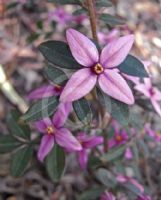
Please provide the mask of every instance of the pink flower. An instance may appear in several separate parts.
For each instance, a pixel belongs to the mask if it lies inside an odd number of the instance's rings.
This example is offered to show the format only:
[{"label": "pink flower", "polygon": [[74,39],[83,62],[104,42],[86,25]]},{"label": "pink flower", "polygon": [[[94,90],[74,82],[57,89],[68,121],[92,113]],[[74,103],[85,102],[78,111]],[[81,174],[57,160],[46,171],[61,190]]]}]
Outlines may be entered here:
[{"label": "pink flower", "polygon": [[46,118],[40,121],[36,122],[36,126],[39,131],[44,134],[41,140],[41,143],[38,152],[38,159],[42,162],[47,155],[52,149],[53,148],[55,143],[56,143],[62,147],[67,148],[69,148],[74,151],[78,151],[82,150],[81,144],[80,144],[68,129],[63,127],[64,124],[67,118],[69,113],[71,110],[71,104],[65,103],[67,104],[60,104],[58,109],[54,115],[52,119]]},{"label": "pink flower", "polygon": [[59,8],[55,8],[57,9],[48,13],[48,20],[51,21],[53,20],[59,23],[59,24],[66,25],[66,23],[70,22],[73,18],[73,16],[67,12],[62,8],[61,7]]},{"label": "pink flower", "polygon": [[62,86],[49,84],[50,85],[46,85],[41,87],[34,90],[28,95],[28,99],[31,100],[45,98],[52,96],[56,96],[60,95],[62,90],[63,90],[63,87]]},{"label": "pink flower", "polygon": [[98,36],[100,43],[100,44],[104,45],[112,41],[113,40],[120,38],[119,37],[119,32],[121,32],[117,29],[115,29],[111,30],[108,34],[106,33],[100,32],[99,31]]},{"label": "pink flower", "polygon": [[133,158],[133,154],[131,148],[127,147],[129,148],[126,148],[125,153],[124,155],[127,160],[131,160]]},{"label": "pink flower", "polygon": [[161,93],[157,88],[152,86],[151,80],[148,78],[144,78],[144,83],[140,83],[135,86],[135,89],[142,93],[148,98],[149,98],[153,106],[157,113],[161,116],[161,108],[158,102],[159,101],[161,101]]},{"label": "pink flower", "polygon": [[121,37],[112,41],[106,46],[103,49],[100,55],[94,43],[85,36],[77,31],[73,29],[67,29],[67,40],[72,54],[78,63],[82,65],[82,69],[79,70],[72,75],[70,79],[67,83],[60,97],[60,99],[62,102],[78,100],[90,92],[94,87],[98,81],[100,88],[108,95],[114,98],[127,104],[134,104],[134,98],[132,92],[130,88],[122,76],[115,70],[118,65],[123,62],[130,50],[134,41],[134,36],[132,35]]},{"label": "pink flower", "polygon": [[144,129],[150,137],[154,138],[156,141],[161,142],[161,133],[154,130],[150,127],[150,124],[146,124],[144,128]]},{"label": "pink flower", "polygon": [[100,200],[116,200],[116,198],[111,192],[107,192],[107,191],[101,196]]},{"label": "pink flower", "polygon": [[135,187],[139,189],[141,193],[144,193],[144,187],[133,178],[126,176],[120,174],[120,176],[119,174],[116,178],[119,183],[123,184],[130,183],[134,185]]},{"label": "pink flower", "polygon": [[[93,148],[97,146],[98,145],[103,143],[103,137],[99,136],[87,136],[84,132],[80,132],[77,137],[77,139],[80,143],[82,145],[82,149],[81,150],[76,152],[78,157],[78,160],[81,168],[84,169],[87,167],[88,159],[88,150]],[[67,151],[69,152],[73,151],[69,148],[67,148]]]},{"label": "pink flower", "polygon": [[128,135],[126,131],[125,130],[119,131],[117,132],[116,130],[114,135],[113,138],[110,139],[108,143],[109,148],[113,148],[112,147],[124,144],[128,139]]}]

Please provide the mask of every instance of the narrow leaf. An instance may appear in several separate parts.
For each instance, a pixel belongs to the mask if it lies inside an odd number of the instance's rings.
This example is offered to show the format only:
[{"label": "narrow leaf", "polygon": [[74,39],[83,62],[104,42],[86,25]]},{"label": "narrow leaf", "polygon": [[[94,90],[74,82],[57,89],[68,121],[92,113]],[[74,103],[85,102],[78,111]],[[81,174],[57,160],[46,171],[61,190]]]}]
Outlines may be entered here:
[{"label": "narrow leaf", "polygon": [[52,96],[54,97],[45,98],[38,101],[31,106],[28,110],[22,117],[22,119],[28,122],[40,120],[47,117],[51,116],[53,114],[57,107],[59,102],[58,101],[57,97]]},{"label": "narrow leaf", "polygon": [[0,153],[7,153],[12,151],[17,148],[21,145],[21,143],[10,135],[1,135],[0,138]]},{"label": "narrow leaf", "polygon": [[135,57],[131,55],[128,55],[124,61],[124,62],[119,65],[119,67],[118,67],[121,72],[126,74],[129,75],[139,77],[148,77],[148,74],[144,67],[144,64],[141,62]]},{"label": "narrow leaf", "polygon": [[48,66],[44,68],[44,72],[48,79],[55,83],[56,84],[61,85],[65,83],[68,79],[67,75],[64,73],[66,72],[64,72],[58,68],[56,68],[56,67],[52,65],[48,65]]},{"label": "narrow leaf", "polygon": [[91,112],[91,110],[89,102],[85,99],[83,98],[79,100],[74,102],[73,105],[74,110],[77,116],[80,121],[84,121],[84,120],[89,118],[87,117],[91,117],[92,113]]},{"label": "narrow leaf", "polygon": [[78,69],[80,68],[80,64],[77,63],[73,57],[69,48],[67,44],[63,42],[59,41],[49,41],[42,43],[39,47],[40,52],[41,52],[48,61],[56,65],[57,66],[64,68],[71,69]]},{"label": "narrow leaf", "polygon": [[104,21],[105,24],[110,26],[113,27],[117,25],[123,25],[125,22],[122,20],[115,17],[111,15],[107,14],[106,15],[105,13],[101,15],[100,18],[103,22]]},{"label": "narrow leaf", "polygon": [[15,177],[21,176],[24,172],[27,167],[28,164],[32,156],[32,147],[30,146],[26,146],[22,148],[17,151],[13,156],[11,166],[11,175]]},{"label": "narrow leaf", "polygon": [[64,171],[65,163],[65,154],[63,149],[57,145],[55,145],[53,149],[47,157],[46,162],[46,168],[49,176],[53,182],[58,182],[61,177]]}]

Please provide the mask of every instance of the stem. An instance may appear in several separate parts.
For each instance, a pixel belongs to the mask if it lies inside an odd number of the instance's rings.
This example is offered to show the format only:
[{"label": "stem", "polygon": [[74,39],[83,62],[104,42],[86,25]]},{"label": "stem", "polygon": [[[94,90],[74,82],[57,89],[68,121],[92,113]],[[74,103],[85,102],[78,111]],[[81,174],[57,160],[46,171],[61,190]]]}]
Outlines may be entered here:
[{"label": "stem", "polygon": [[88,8],[88,9],[90,20],[91,27],[92,33],[93,40],[94,38],[98,43],[97,30],[97,25],[96,14],[93,0],[86,0]]}]

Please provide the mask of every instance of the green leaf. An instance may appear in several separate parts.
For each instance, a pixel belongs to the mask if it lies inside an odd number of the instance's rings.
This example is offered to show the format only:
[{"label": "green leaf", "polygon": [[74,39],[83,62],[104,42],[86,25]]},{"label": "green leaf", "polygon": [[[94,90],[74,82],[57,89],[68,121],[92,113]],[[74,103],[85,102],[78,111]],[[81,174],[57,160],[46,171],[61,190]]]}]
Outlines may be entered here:
[{"label": "green leaf", "polygon": [[12,9],[16,7],[19,3],[17,2],[11,2],[13,3],[9,3],[6,7],[6,10]]},{"label": "green leaf", "polygon": [[64,171],[65,163],[65,154],[64,150],[59,146],[57,145],[56,144],[50,153],[47,157],[46,162],[46,168],[49,176],[53,182],[55,182],[59,181]]},{"label": "green leaf", "polygon": [[37,28],[41,30],[43,30],[43,21],[40,20],[36,22]]},{"label": "green leaf", "polygon": [[118,25],[123,25],[125,22],[122,20],[115,17],[111,15],[107,14],[103,13],[105,14],[103,14],[100,16],[100,20],[104,21],[105,24],[111,26],[112,27]]},{"label": "green leaf", "polygon": [[12,151],[17,148],[21,145],[21,143],[10,135],[1,135],[0,138],[0,153],[7,153]]},{"label": "green leaf", "polygon": [[103,184],[109,188],[112,188],[116,186],[117,185],[117,181],[114,175],[109,171],[105,169],[101,168],[96,172],[96,176],[99,181]]},{"label": "green leaf", "polygon": [[126,184],[121,185],[123,186],[130,191],[138,196],[140,196],[142,194],[140,190],[134,185],[130,183]]},{"label": "green leaf", "polygon": [[77,116],[80,121],[83,121],[90,118],[92,115],[90,105],[88,101],[84,98],[81,99],[74,102],[73,103],[73,107],[75,112]]},{"label": "green leaf", "polygon": [[101,159],[107,162],[113,161],[117,159],[123,155],[126,147],[124,146],[120,146],[120,147],[113,149],[108,153],[103,155]]},{"label": "green leaf", "polygon": [[96,7],[109,7],[113,6],[112,2],[108,0],[98,0],[100,1],[96,1]]},{"label": "green leaf", "polygon": [[131,55],[128,55],[124,61],[124,62],[119,65],[118,67],[121,72],[126,74],[129,75],[139,77],[148,77],[148,74],[144,67],[143,63],[141,62],[135,57]]},{"label": "green leaf", "polygon": [[94,200],[100,197],[103,192],[104,192],[106,188],[104,187],[96,187],[96,186],[86,191],[82,191],[84,192],[78,196],[78,200]]},{"label": "green leaf", "polygon": [[76,16],[84,14],[87,14],[88,10],[85,8],[82,8],[75,10],[72,14]]},{"label": "green leaf", "polygon": [[44,72],[48,79],[55,83],[56,84],[61,85],[65,83],[68,79],[67,75],[61,70],[52,65],[48,65],[48,66],[44,68]]},{"label": "green leaf", "polygon": [[22,116],[22,120],[26,120],[24,121],[28,122],[40,120],[44,118],[49,117],[53,114],[57,107],[59,102],[58,101],[57,97],[52,96],[52,97],[42,99],[38,101],[32,105],[31,106],[26,113]]},{"label": "green leaf", "polygon": [[97,87],[97,92],[98,98],[103,106],[105,107],[108,113],[122,125],[125,126],[127,126],[129,122],[129,108],[127,104],[124,104],[124,103],[114,99],[108,96],[103,92],[99,89]]},{"label": "green leaf", "polygon": [[38,39],[40,35],[40,33],[34,32],[30,34],[27,39],[28,42],[31,43]]},{"label": "green leaf", "polygon": [[26,139],[30,139],[30,131],[29,126],[20,124],[19,120],[21,116],[21,115],[18,111],[14,110],[12,111],[11,111],[7,118],[7,126],[9,129],[11,134],[15,136],[21,137]]},{"label": "green leaf", "polygon": [[59,41],[48,41],[41,44],[40,43],[39,49],[40,51],[44,56],[47,60],[55,65],[63,68],[72,69],[79,69],[81,67],[80,64],[77,63],[73,57],[69,48],[67,44],[63,42]]},{"label": "green leaf", "polygon": [[81,0],[48,0],[49,2],[53,2],[53,3],[65,5],[66,4],[79,5],[81,5]]},{"label": "green leaf", "polygon": [[33,150],[32,152],[32,147],[30,146],[26,146],[22,148],[17,151],[13,156],[11,166],[11,175],[15,177],[21,176],[24,172],[27,167],[32,156]]}]

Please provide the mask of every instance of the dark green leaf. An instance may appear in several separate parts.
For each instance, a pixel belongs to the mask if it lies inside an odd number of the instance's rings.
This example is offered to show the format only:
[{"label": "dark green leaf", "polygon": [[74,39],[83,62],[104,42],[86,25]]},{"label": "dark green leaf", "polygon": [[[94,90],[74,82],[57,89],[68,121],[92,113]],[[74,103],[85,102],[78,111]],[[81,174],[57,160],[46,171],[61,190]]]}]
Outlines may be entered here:
[{"label": "dark green leaf", "polygon": [[29,43],[31,43],[35,41],[35,40],[39,38],[40,34],[41,33],[33,32],[35,33],[31,33],[27,39]]},{"label": "dark green leaf", "polygon": [[94,200],[100,197],[103,192],[104,192],[106,188],[102,187],[94,187],[92,188],[87,191],[83,191],[83,192],[80,196],[79,194],[78,200]]},{"label": "dark green leaf", "polygon": [[49,2],[53,2],[53,3],[65,5],[66,4],[80,5],[81,5],[81,0],[48,0]]},{"label": "dark green leaf", "polygon": [[90,105],[88,101],[85,99],[83,98],[79,100],[74,102],[73,105],[74,110],[77,116],[80,121],[85,121],[83,120],[87,119],[92,116]]},{"label": "dark green leaf", "polygon": [[65,163],[65,154],[63,149],[57,145],[56,144],[50,153],[47,157],[46,162],[46,168],[49,176],[53,182],[58,182],[61,177],[64,171]]},{"label": "dark green leaf", "polygon": [[42,99],[33,104],[28,110],[22,117],[22,120],[24,120],[28,122],[40,120],[47,117],[51,116],[53,114],[57,107],[59,102],[58,101],[57,97],[52,96],[52,97]]},{"label": "dark green leaf", "polygon": [[48,65],[48,66],[44,68],[44,72],[48,79],[55,83],[56,84],[61,85],[65,83],[68,79],[67,75],[61,70],[52,65]]},{"label": "dark green leaf", "polygon": [[26,125],[24,125],[20,124],[19,120],[21,115],[18,111],[14,110],[15,111],[11,111],[7,118],[7,126],[9,129],[12,135],[20,137],[27,139],[30,139],[30,130],[28,126]]},{"label": "dark green leaf", "polygon": [[124,62],[119,65],[119,67],[118,67],[121,72],[126,74],[129,75],[139,77],[148,77],[148,73],[146,71],[142,62],[141,62],[135,57],[131,55],[128,55],[124,61]]},{"label": "dark green leaf", "polygon": [[67,44],[63,42],[59,41],[49,41],[42,43],[39,47],[40,52],[41,52],[47,60],[55,65],[63,68],[72,69],[78,69],[80,68],[80,64],[77,63],[73,57],[69,48]]},{"label": "dark green leaf", "polygon": [[125,146],[121,146],[112,150],[108,153],[103,155],[102,158],[102,160],[106,161],[110,162],[108,161],[113,161],[117,159],[123,155],[126,148]]},{"label": "dark green leaf", "polygon": [[113,6],[112,2],[108,0],[98,0],[100,1],[96,1],[96,7],[109,7]]},{"label": "dark green leaf", "polygon": [[108,96],[103,92],[99,89],[97,89],[97,92],[98,98],[101,103],[106,109],[109,114],[121,124],[124,126],[127,126],[129,122],[129,110],[128,105],[123,103]]},{"label": "dark green leaf", "polygon": [[11,175],[15,177],[21,176],[24,172],[27,167],[32,156],[33,150],[32,152],[32,147],[30,146],[26,146],[22,148],[17,151],[13,156],[11,166]]},{"label": "dark green leaf", "polygon": [[13,3],[9,3],[6,8],[6,10],[12,9],[16,7],[18,4],[18,2],[11,2]]},{"label": "dark green leaf", "polygon": [[111,15],[107,14],[105,14],[105,13],[101,15],[100,18],[103,22],[104,20],[104,23],[112,27],[118,25],[123,25],[125,22],[122,20],[115,17]]},{"label": "dark green leaf", "polygon": [[124,184],[122,185],[136,195],[139,196],[142,194],[140,190],[134,185],[130,183],[126,184]]},{"label": "dark green leaf", "polygon": [[0,153],[6,153],[10,152],[15,149],[19,147],[21,144],[21,143],[10,135],[1,135],[0,138]]},{"label": "dark green leaf", "polygon": [[88,10],[84,8],[80,8],[80,9],[74,11],[72,14],[76,16],[78,15],[87,14]]},{"label": "dark green leaf", "polygon": [[36,22],[37,28],[41,30],[43,29],[43,21],[40,20]]},{"label": "dark green leaf", "polygon": [[112,188],[116,186],[117,185],[117,181],[115,177],[111,172],[107,170],[102,168],[101,170],[101,168],[96,172],[96,176],[99,181],[103,184],[109,188]]}]

